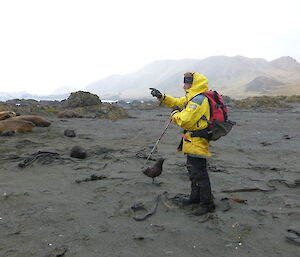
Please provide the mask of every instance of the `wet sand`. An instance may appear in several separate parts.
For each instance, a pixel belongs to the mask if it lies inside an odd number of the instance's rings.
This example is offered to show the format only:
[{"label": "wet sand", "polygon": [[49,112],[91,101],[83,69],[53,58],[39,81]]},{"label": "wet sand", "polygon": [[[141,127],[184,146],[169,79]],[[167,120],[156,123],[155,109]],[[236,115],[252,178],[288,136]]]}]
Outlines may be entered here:
[{"label": "wet sand", "polygon": [[[289,240],[285,236],[296,237],[295,233],[289,233],[287,229],[300,230],[300,173],[299,169],[300,137],[300,113],[289,110],[266,111],[232,111],[230,118],[238,122],[229,135],[210,145],[213,156],[209,160],[211,182],[217,208],[214,213],[198,217],[189,214],[195,206],[182,208],[176,200],[180,194],[188,194],[190,187],[185,165],[185,156],[175,151],[180,139],[181,129],[174,124],[170,126],[152,158],[165,158],[162,175],[155,179],[157,183],[152,185],[152,179],[141,173],[141,169],[145,161],[142,157],[147,156],[169,120],[169,110],[162,108],[148,111],[129,110],[132,118],[115,121],[94,119],[68,119],[48,118],[53,123],[48,128],[35,128],[30,132],[10,137],[0,137],[0,256],[6,257],[61,256],[129,257],[166,256],[186,257],[205,256],[225,257],[230,256],[280,256],[291,257],[300,256],[300,246]],[[84,159],[70,158],[69,153],[74,144],[86,148],[88,157]],[[37,158],[25,163],[26,158],[39,151],[53,153],[43,158]],[[222,191],[255,187],[256,191],[231,193]],[[75,129],[77,136],[72,138],[64,136],[64,129]],[[156,212],[142,221],[134,220],[153,211],[158,202]],[[246,203],[238,203],[232,200],[221,200],[232,197],[247,200]],[[85,181],[92,175],[99,176],[99,180]],[[154,162],[150,161],[146,166],[152,166]],[[22,169],[18,164],[26,164]]]}]

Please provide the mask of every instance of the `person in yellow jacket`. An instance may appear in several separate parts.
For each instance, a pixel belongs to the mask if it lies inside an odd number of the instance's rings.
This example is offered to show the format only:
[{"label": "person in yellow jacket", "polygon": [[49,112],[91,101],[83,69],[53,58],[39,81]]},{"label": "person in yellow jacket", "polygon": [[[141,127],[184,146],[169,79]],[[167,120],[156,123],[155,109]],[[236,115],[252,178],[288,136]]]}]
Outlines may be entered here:
[{"label": "person in yellow jacket", "polygon": [[209,149],[209,142],[204,133],[203,132],[203,137],[193,135],[193,131],[204,131],[208,126],[208,122],[205,120],[210,120],[210,109],[208,100],[202,93],[208,91],[208,81],[206,77],[195,72],[188,72],[184,74],[184,83],[183,87],[186,93],[185,97],[176,98],[162,93],[158,90],[154,88],[150,88],[152,96],[157,97],[164,105],[173,109],[172,114],[171,112],[172,121],[184,129],[184,133],[180,147],[180,151],[187,155],[187,160],[186,165],[191,181],[191,192],[189,197],[181,200],[183,205],[197,204],[201,205],[191,213],[195,215],[202,215],[214,211],[215,207],[211,191],[211,187],[207,169],[207,162],[206,157],[211,156]]}]

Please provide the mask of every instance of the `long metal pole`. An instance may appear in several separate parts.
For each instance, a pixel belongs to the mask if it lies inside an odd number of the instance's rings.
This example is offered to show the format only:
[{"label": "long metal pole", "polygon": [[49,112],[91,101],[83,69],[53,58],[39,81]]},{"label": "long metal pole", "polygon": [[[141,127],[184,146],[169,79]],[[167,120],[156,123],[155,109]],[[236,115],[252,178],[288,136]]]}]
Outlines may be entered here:
[{"label": "long metal pole", "polygon": [[172,121],[172,119],[170,119],[167,124],[165,128],[160,136],[156,142],[150,153],[147,158],[142,168],[143,169],[147,163],[152,154],[155,150],[158,144],[164,135],[165,133]]}]

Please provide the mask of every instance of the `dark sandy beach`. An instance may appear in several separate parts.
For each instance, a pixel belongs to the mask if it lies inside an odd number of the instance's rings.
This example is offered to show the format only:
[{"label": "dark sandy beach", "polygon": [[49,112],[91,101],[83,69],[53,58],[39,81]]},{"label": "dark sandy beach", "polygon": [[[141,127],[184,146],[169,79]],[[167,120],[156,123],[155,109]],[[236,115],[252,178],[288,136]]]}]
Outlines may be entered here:
[{"label": "dark sandy beach", "polygon": [[[155,110],[129,110],[132,118],[113,121],[105,119],[67,119],[49,118],[52,126],[45,128],[35,127],[33,131],[9,137],[0,137],[0,257],[70,256],[83,257],[161,257],[165,256],[188,257],[227,257],[232,256],[255,257],[300,257],[300,247],[295,240],[288,239],[297,235],[289,230],[300,231],[300,133],[300,113],[289,110],[231,111],[230,116],[237,124],[229,135],[211,144],[213,157],[209,158],[210,178],[217,207],[215,212],[199,217],[189,215],[193,207],[182,208],[176,201],[181,194],[188,194],[190,187],[185,167],[185,156],[176,151],[180,138],[181,129],[174,124],[170,126],[152,158],[165,158],[162,175],[156,179],[157,184],[152,184],[152,180],[141,173],[141,168],[148,154],[168,122],[170,109],[159,108]],[[80,145],[87,150],[87,159],[70,158],[70,149],[75,145]],[[77,136],[72,138],[64,136],[64,129],[75,129]],[[39,151],[48,152],[46,157],[26,160]],[[153,211],[157,203],[157,208],[154,214],[142,221],[135,220]],[[249,192],[223,192],[242,188],[255,189]],[[99,176],[99,180],[83,181],[92,175]],[[229,199],[237,198],[248,201],[242,204]],[[151,166],[154,162],[150,160],[147,166]]]}]

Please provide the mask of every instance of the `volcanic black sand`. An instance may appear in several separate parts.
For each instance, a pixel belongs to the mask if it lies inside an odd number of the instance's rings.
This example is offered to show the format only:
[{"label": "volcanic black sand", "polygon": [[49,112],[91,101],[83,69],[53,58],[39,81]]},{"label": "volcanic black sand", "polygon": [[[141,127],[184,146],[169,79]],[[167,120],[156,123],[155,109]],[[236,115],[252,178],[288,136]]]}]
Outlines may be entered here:
[{"label": "volcanic black sand", "polygon": [[[211,144],[213,157],[209,158],[209,172],[217,209],[214,213],[199,217],[188,215],[194,207],[182,208],[177,201],[183,194],[188,194],[190,187],[185,167],[185,156],[176,151],[180,138],[181,129],[174,124],[170,126],[151,159],[146,166],[152,166],[157,158],[164,158],[163,173],[155,179],[155,184],[141,172],[147,156],[168,122],[170,110],[161,108],[147,111],[130,110],[131,118],[114,121],[101,119],[69,119],[49,118],[52,126],[45,128],[35,127],[32,132],[0,138],[0,257],[23,257],[48,256],[109,257],[120,256],[124,257],[169,256],[187,257],[204,256],[243,256],[300,257],[299,237],[296,232],[300,230],[300,154],[300,114],[290,110],[231,111],[230,118],[238,122],[229,135]],[[85,150],[87,155],[86,159],[70,158],[70,149],[76,145]],[[67,129],[75,129],[76,137],[66,137],[63,132]]]}]

